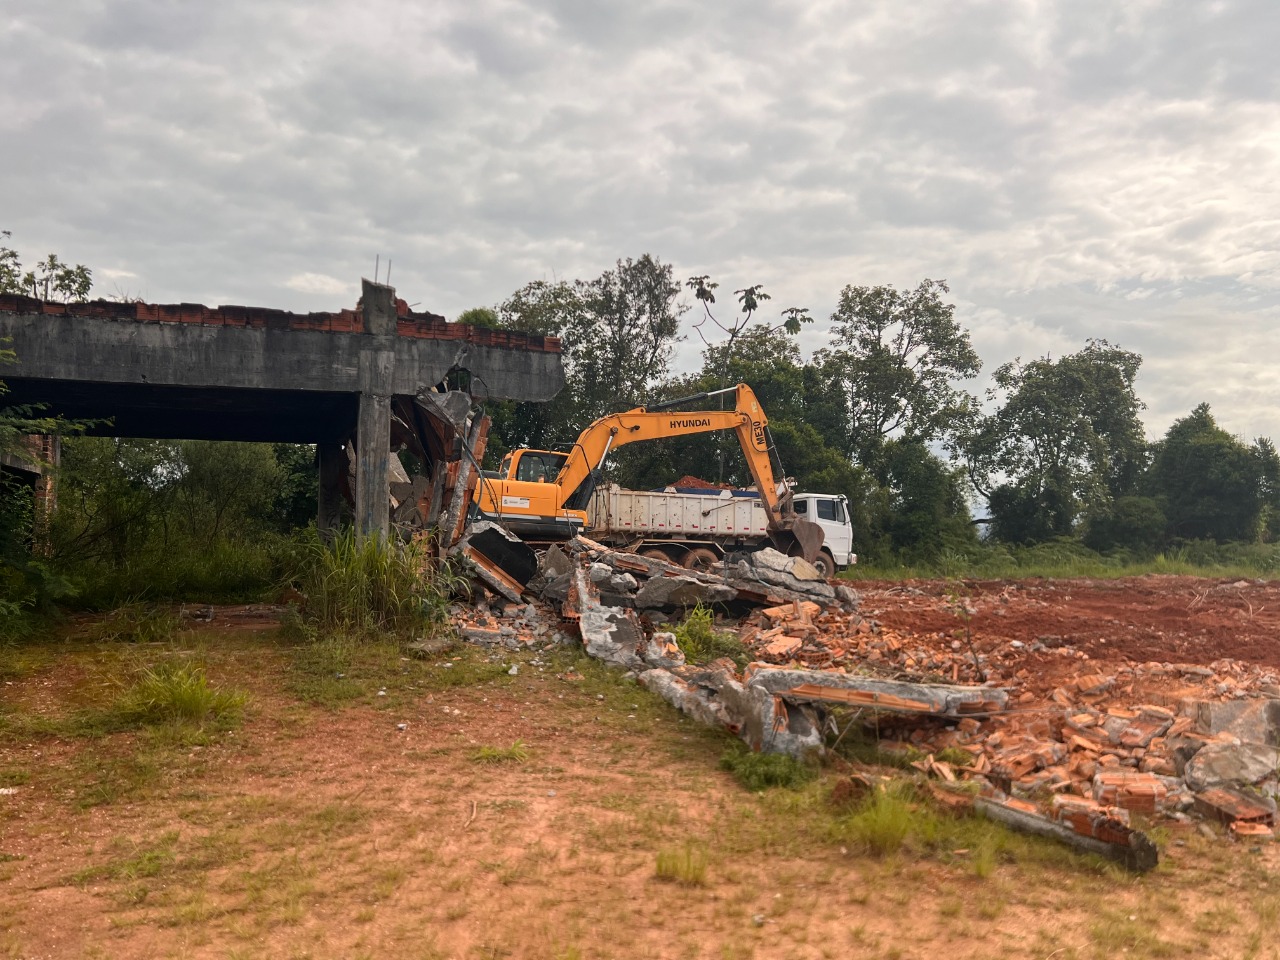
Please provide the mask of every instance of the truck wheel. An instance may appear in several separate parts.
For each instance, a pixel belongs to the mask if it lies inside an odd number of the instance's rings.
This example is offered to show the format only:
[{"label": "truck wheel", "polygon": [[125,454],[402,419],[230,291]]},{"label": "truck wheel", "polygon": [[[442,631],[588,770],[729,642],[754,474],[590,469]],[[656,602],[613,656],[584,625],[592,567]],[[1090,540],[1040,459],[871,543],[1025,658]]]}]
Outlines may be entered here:
[{"label": "truck wheel", "polygon": [[720,558],[712,549],[704,548],[694,548],[685,553],[681,561],[682,566],[690,569],[704,572],[709,571],[720,563]]},{"label": "truck wheel", "polygon": [[654,547],[649,547],[637,551],[637,555],[643,558],[670,563],[674,562],[672,558],[667,552],[660,548]]},{"label": "truck wheel", "polygon": [[837,567],[833,556],[828,549],[822,548],[819,552],[814,564],[815,568],[821,573],[824,578],[829,579],[835,577],[837,573]]}]

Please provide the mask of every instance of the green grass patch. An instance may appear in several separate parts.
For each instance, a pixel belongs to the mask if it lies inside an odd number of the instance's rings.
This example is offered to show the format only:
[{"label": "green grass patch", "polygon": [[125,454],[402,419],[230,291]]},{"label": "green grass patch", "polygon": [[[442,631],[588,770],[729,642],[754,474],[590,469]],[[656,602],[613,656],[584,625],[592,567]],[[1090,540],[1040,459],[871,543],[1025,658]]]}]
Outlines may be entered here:
[{"label": "green grass patch", "polygon": [[998,579],[1083,577],[1097,579],[1139,576],[1152,573],[1177,575],[1275,579],[1280,573],[1280,544],[1217,543],[1203,539],[1176,543],[1159,552],[1142,555],[1121,548],[1102,554],[1071,538],[1063,538],[1028,546],[993,543],[976,544],[962,549],[944,550],[932,562],[914,562],[891,559],[859,563],[840,574],[849,580],[918,579],[961,577]]},{"label": "green grass patch", "polygon": [[134,684],[127,689],[111,710],[129,725],[185,724],[199,726],[206,724],[228,724],[240,720],[247,698],[243,692],[219,689],[211,685],[203,668],[193,663],[163,664],[157,667],[144,669]]},{"label": "green grass patch", "polygon": [[471,758],[473,762],[492,764],[497,764],[509,762],[522,763],[528,760],[531,754],[529,749],[523,741],[518,739],[512,745],[505,747],[483,746],[473,753]]},{"label": "green grass patch", "polygon": [[656,856],[655,877],[660,880],[690,887],[707,886],[707,858],[705,852],[692,847],[659,851]]},{"label": "green grass patch", "polygon": [[97,642],[158,643],[171,641],[183,626],[178,612],[170,608],[150,604],[132,603],[112,611],[95,624],[90,633],[91,638]]},{"label": "green grass patch", "polygon": [[740,784],[753,792],[777,787],[795,788],[812,781],[818,775],[815,767],[784,754],[754,752],[744,746],[736,745],[730,747],[720,759],[720,768],[731,773]]}]

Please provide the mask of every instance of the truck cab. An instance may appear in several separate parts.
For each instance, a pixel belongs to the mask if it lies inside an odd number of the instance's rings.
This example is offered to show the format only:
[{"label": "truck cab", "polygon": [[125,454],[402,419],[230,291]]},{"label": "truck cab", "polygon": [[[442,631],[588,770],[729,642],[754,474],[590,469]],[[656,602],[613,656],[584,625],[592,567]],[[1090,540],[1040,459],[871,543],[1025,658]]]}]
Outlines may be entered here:
[{"label": "truck cab", "polygon": [[[811,493],[796,493],[793,497],[793,504],[796,514],[818,524],[824,533],[823,553],[829,553],[837,570],[857,563],[857,555],[853,551],[853,536],[846,496]],[[820,554],[819,567],[823,565],[824,559]],[[830,577],[837,571],[824,571]]]}]

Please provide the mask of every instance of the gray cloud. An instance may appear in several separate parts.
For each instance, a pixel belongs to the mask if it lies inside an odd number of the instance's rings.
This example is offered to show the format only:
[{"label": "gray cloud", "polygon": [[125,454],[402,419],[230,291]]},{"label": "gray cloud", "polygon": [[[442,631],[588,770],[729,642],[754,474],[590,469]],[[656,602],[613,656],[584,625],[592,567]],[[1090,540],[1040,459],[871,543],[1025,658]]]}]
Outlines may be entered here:
[{"label": "gray cloud", "polygon": [[[0,224],[31,259],[53,249],[150,298],[326,309],[350,303],[377,255],[394,261],[393,281],[408,299],[448,315],[497,300],[535,277],[593,277],[619,257],[651,252],[675,264],[679,276],[711,272],[728,288],[762,281],[780,307],[801,304],[825,318],[845,283],[915,285],[922,277],[946,278],[989,369],[1010,358],[1078,350],[1088,337],[1106,337],[1146,357],[1140,386],[1153,434],[1204,399],[1231,431],[1280,436],[1280,406],[1270,385],[1280,293],[1280,89],[1271,49],[1280,9],[1263,1],[1044,4],[1035,0],[903,4],[764,0],[730,4],[491,0],[421,4],[400,0],[185,4],[163,0],[71,0],[56,4],[11,4],[0,22]],[[697,344],[687,343],[681,361],[695,364]]]}]

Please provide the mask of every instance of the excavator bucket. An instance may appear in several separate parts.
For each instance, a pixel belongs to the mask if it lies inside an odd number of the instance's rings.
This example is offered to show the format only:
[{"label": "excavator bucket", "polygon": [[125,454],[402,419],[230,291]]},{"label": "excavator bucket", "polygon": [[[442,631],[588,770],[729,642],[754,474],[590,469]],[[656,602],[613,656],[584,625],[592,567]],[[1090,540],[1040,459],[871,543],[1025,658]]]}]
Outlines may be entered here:
[{"label": "excavator bucket", "polygon": [[818,524],[798,516],[792,523],[791,531],[799,548],[800,555],[809,563],[814,563],[825,540],[824,530]]}]

